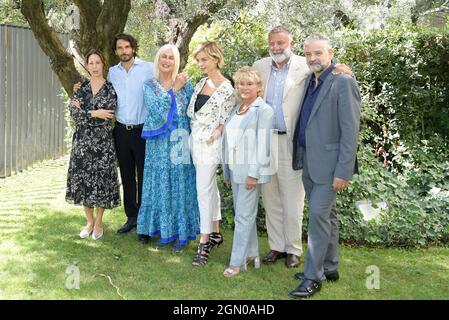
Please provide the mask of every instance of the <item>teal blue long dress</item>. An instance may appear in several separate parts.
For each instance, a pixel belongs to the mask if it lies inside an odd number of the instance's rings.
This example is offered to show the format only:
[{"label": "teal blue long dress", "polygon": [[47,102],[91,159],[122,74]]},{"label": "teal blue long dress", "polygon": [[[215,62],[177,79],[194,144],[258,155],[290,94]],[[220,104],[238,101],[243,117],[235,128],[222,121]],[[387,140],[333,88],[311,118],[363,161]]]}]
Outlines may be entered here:
[{"label": "teal blue long dress", "polygon": [[193,87],[189,81],[179,92],[166,91],[157,80],[153,79],[144,82],[144,99],[148,114],[142,133],[142,137],[147,139],[146,144],[142,200],[137,222],[137,233],[152,236],[160,235],[160,242],[167,243],[178,240],[180,245],[184,245],[190,240],[195,240],[199,232],[199,213],[196,189],[195,169],[191,159],[188,141],[190,130],[189,119],[186,114],[186,110],[193,92]]}]

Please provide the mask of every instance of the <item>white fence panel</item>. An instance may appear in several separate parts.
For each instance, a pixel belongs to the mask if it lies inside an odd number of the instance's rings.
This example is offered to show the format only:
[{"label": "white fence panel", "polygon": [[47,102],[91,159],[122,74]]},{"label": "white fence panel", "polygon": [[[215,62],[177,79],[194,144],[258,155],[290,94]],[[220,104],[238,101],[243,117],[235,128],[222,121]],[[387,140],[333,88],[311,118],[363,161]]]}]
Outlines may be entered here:
[{"label": "white fence panel", "polygon": [[[66,152],[65,135],[67,124],[64,117],[64,110],[65,106],[60,96],[62,86],[51,68],[48,58],[40,48],[30,29],[4,25],[0,25],[0,168],[0,178],[6,177],[26,169],[38,161],[60,157]],[[68,37],[62,34],[61,39],[67,45]]]}]

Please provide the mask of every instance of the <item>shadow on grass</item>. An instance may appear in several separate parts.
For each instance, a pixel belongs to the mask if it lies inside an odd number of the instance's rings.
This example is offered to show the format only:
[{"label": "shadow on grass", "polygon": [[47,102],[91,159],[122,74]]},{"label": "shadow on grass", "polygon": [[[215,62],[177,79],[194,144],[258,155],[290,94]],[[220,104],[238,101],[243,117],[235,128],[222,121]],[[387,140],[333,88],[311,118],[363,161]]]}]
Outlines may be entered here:
[{"label": "shadow on grass", "polygon": [[[191,263],[196,251],[196,242],[190,243],[182,253],[176,253],[169,247],[157,251],[151,246],[156,240],[148,245],[137,243],[135,231],[125,235],[118,235],[115,230],[123,223],[123,211],[107,212],[104,220],[105,234],[102,240],[80,239],[78,234],[85,221],[82,211],[78,208],[66,212],[50,211],[46,208],[34,208],[34,218],[26,221],[21,232],[16,232],[12,237],[15,244],[20,248],[23,259],[21,268],[26,268],[26,282],[21,284],[27,292],[35,292],[30,298],[105,299],[121,299],[116,290],[103,275],[110,276],[114,285],[120,288],[120,293],[128,299],[288,299],[288,291],[295,287],[295,283],[292,279],[294,270],[288,270],[281,264],[262,268],[258,270],[252,269],[233,278],[224,278],[222,274],[229,261],[232,239],[232,231],[225,231],[225,244],[212,252],[208,264],[203,268],[192,267]],[[68,290],[65,285],[68,276],[65,272],[70,263],[76,263],[80,271],[80,290]],[[4,266],[8,270],[13,269],[19,261],[13,259]],[[268,250],[266,238],[260,239],[262,254]]]},{"label": "shadow on grass", "polygon": [[[42,299],[122,299],[114,285],[120,289],[119,293],[127,299],[178,299],[193,300],[216,299],[289,299],[288,292],[296,287],[300,282],[293,280],[293,274],[303,269],[287,269],[281,261],[271,266],[262,265],[260,270],[251,269],[232,278],[224,278],[222,273],[229,263],[232,241],[232,230],[224,230],[225,244],[212,252],[208,264],[200,268],[190,266],[196,250],[196,243],[190,243],[182,253],[176,253],[169,247],[159,250],[153,249],[152,245],[143,245],[137,242],[135,231],[125,235],[117,235],[116,231],[124,221],[123,210],[107,211],[104,221],[105,234],[102,240],[80,239],[78,234],[85,221],[82,211],[79,207],[72,210],[63,211],[51,211],[46,207],[34,208],[28,214],[19,231],[12,232],[2,245],[10,246],[8,259],[2,263],[7,278],[0,281],[4,288],[5,298]],[[411,250],[358,248],[342,247],[340,272],[343,278],[337,283],[324,283],[322,292],[313,298],[319,299],[447,299],[449,295],[447,286],[449,270],[448,249]],[[368,276],[365,272],[368,265],[377,265],[381,273],[381,289],[377,291],[368,290],[365,285]],[[80,290],[66,289],[66,282],[69,275],[65,273],[70,263],[76,262],[80,272]],[[259,240],[261,256],[268,251],[267,238],[262,236]],[[114,287],[106,277],[100,275],[110,276]],[[424,283],[433,283],[427,288]]]}]

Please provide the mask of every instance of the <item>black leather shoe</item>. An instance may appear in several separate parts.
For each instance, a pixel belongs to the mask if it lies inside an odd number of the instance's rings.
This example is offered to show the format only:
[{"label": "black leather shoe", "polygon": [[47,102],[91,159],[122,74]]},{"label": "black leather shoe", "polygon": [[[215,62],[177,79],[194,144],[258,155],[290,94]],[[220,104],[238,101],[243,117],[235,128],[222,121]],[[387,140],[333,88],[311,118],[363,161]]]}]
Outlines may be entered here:
[{"label": "black leather shoe", "polygon": [[290,296],[297,299],[308,298],[312,296],[317,292],[321,291],[321,283],[310,280],[304,280],[297,288],[289,293]]},{"label": "black leather shoe", "polygon": [[[331,272],[325,272],[323,277],[322,281],[325,281],[326,280],[330,282],[334,282],[339,280],[339,275],[338,271],[333,271]],[[295,274],[294,277],[297,280],[303,281],[305,280],[304,273],[300,272]]]},{"label": "black leather shoe", "polygon": [[287,257],[285,252],[279,252],[274,250],[270,250],[270,251],[267,255],[263,260],[264,263],[267,264],[272,264],[274,263],[279,259]]},{"label": "black leather shoe", "polygon": [[130,232],[131,230],[135,228],[137,224],[136,225],[137,219],[135,218],[129,218],[127,222],[119,229],[118,228],[117,233],[122,234]]},{"label": "black leather shoe", "polygon": [[295,273],[294,275],[294,279],[297,280],[304,281],[305,277],[303,272],[298,272],[300,273]]},{"label": "black leather shoe", "polygon": [[150,240],[150,236],[143,234],[138,234],[137,237],[138,241],[143,244],[148,244],[149,240]]},{"label": "black leather shoe", "polygon": [[325,275],[327,281],[332,282],[338,281],[339,279],[339,274],[337,270],[336,271],[326,272],[324,273],[324,277]]}]

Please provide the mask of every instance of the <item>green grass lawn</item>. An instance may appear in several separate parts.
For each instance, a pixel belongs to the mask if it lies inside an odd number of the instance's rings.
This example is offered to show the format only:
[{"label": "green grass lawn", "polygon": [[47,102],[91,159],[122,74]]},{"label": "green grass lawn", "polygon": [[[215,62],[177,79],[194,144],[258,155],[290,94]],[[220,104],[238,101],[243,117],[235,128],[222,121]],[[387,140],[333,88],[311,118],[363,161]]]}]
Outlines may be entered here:
[{"label": "green grass lawn", "polygon": [[[136,241],[135,232],[122,236],[114,232],[123,224],[125,217],[122,208],[107,212],[104,219],[105,235],[101,240],[79,239],[78,234],[85,221],[82,208],[66,204],[64,200],[67,157],[57,160],[44,162],[33,169],[0,181],[0,299],[123,299],[179,299],[289,299],[288,293],[300,283],[292,278],[297,270],[287,269],[280,261],[272,266],[262,265],[261,269],[251,269],[232,278],[225,278],[222,274],[229,261],[232,239],[232,230],[224,230],[225,244],[211,253],[209,264],[202,268],[195,268],[190,265],[197,246],[192,243],[179,255],[168,248],[157,251],[149,245],[142,245]],[[312,299],[449,299],[449,248],[433,248],[412,250],[361,248],[341,246],[341,280],[336,283],[323,283],[323,290]],[[80,289],[66,289],[67,274],[66,270],[71,262],[76,262],[80,272]],[[366,288],[367,266],[378,266],[380,273],[380,290],[370,290]],[[266,236],[260,236],[259,241],[261,256],[269,250]],[[107,277],[111,278],[113,286]]]}]

